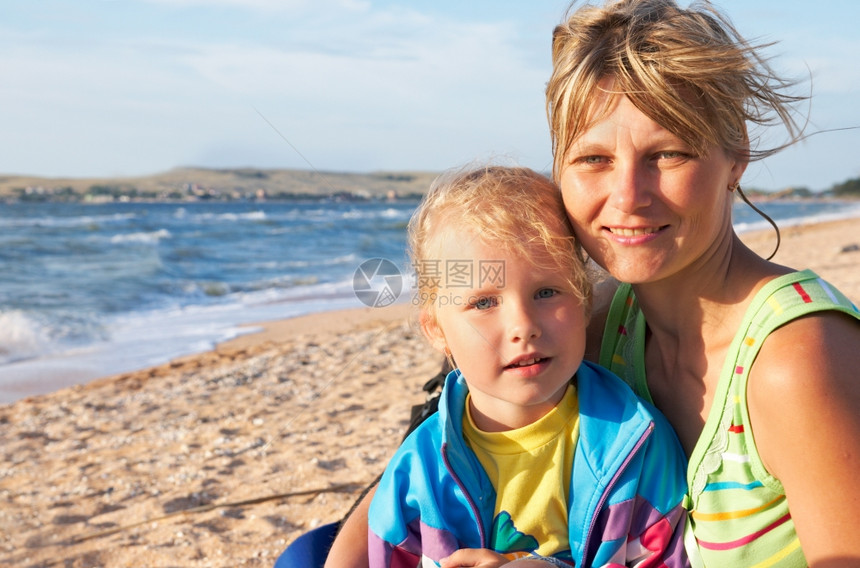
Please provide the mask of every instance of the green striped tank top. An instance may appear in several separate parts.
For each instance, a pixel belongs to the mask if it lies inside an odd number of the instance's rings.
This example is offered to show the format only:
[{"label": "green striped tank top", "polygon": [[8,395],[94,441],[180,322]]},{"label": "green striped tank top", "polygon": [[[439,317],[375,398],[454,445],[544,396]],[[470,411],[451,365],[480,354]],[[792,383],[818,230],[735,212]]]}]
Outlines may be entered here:
[{"label": "green striped tank top", "polygon": [[[767,472],[757,452],[749,425],[746,397],[749,370],[765,338],[778,327],[805,314],[826,310],[840,311],[860,319],[860,312],[844,295],[809,270],[778,277],[766,284],[754,298],[732,343],[719,380],[717,393],[702,433],[689,462],[687,476],[688,485],[687,506],[689,513],[688,529],[694,534],[698,550],[690,550],[695,544],[688,538],[688,548],[693,566],[722,567],[796,567],[806,566],[781,483]],[[606,324],[599,363],[622,377],[645,399],[650,400],[644,369],[644,345],[646,324],[630,285],[622,284],[616,292]]]}]

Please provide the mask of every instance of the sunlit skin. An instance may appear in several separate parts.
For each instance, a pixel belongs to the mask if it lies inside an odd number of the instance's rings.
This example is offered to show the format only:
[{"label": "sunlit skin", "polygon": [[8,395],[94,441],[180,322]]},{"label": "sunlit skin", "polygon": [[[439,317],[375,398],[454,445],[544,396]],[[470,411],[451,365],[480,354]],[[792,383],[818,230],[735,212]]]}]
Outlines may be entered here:
[{"label": "sunlit skin", "polygon": [[646,116],[625,96],[613,96],[611,111],[576,140],[564,159],[560,172],[560,182],[568,214],[584,247],[595,260],[619,280],[632,283],[651,282],[675,276],[685,277],[685,273],[694,270],[714,256],[732,239],[731,210],[733,195],[727,188],[739,181],[746,165],[714,146],[705,156],[696,155],[689,146]]},{"label": "sunlit skin", "polygon": [[[443,352],[449,350],[468,383],[471,396],[470,412],[477,426],[486,431],[510,430],[533,423],[556,406],[580,363],[584,352],[586,319],[582,304],[556,269],[535,267],[527,260],[482,241],[470,232],[454,230],[439,238],[438,253],[442,262],[453,259],[476,267],[474,287],[441,287],[436,301],[435,318],[422,318],[424,329],[435,348]],[[504,265],[504,286],[479,282],[477,268],[482,260],[502,261]],[[540,258],[544,251],[538,249],[530,251],[529,258]]]}]

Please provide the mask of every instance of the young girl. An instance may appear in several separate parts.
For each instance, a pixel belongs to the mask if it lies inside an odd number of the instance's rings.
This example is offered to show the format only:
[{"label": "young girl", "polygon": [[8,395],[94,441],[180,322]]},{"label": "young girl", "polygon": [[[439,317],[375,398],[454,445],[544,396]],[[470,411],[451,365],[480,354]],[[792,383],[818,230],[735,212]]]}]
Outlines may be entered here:
[{"label": "young girl", "polygon": [[545,177],[524,168],[490,167],[448,175],[438,179],[409,223],[409,246],[416,273],[421,327],[432,346],[449,357],[455,369],[447,378],[437,412],[416,429],[401,446],[386,469],[369,510],[369,558],[371,566],[498,566],[508,563],[539,566],[687,565],[683,542],[684,455],[671,428],[655,409],[637,398],[623,382],[604,369],[583,361],[590,285],[562,205],[559,189]]}]

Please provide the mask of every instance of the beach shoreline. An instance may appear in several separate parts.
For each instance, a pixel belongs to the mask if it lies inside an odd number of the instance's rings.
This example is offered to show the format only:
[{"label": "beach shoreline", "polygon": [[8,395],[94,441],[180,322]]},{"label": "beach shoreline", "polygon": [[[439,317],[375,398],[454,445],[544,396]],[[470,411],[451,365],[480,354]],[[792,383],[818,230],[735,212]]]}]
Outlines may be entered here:
[{"label": "beach shoreline", "polygon": [[[167,363],[0,405],[0,434],[4,455],[0,475],[0,564],[20,566],[270,566],[287,544],[312,527],[341,519],[365,486],[381,472],[407,426],[411,407],[424,401],[423,383],[438,372],[443,359],[426,344],[410,317],[410,303],[387,307],[325,312],[253,325],[261,330],[243,334],[206,352],[179,358]],[[860,234],[853,219],[784,227],[776,262],[798,268],[811,268],[856,302],[860,299]],[[759,254],[768,255],[776,242],[772,229],[742,234],[741,238]]]}]

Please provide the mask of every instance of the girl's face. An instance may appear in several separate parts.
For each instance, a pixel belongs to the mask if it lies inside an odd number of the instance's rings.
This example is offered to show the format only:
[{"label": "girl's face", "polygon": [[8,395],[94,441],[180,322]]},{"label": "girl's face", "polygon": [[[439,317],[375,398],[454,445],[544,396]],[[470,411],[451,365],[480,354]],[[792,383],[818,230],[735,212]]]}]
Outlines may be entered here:
[{"label": "girl's face", "polygon": [[624,96],[615,96],[609,113],[576,140],[565,157],[559,173],[565,207],[581,243],[591,257],[620,281],[634,283],[651,282],[702,266],[710,258],[718,258],[716,251],[731,239],[731,208],[734,194],[728,188],[739,182],[747,163],[728,157],[721,149],[714,147],[704,156],[696,156],[689,146],[645,115]]},{"label": "girl's face", "polygon": [[[582,302],[571,292],[564,275],[556,268],[539,268],[520,256],[483,242],[471,231],[453,228],[440,238],[439,261],[445,268],[445,279],[435,298],[435,318],[422,316],[422,325],[427,336],[439,351],[450,351],[467,382],[471,395],[470,411],[477,426],[486,431],[508,430],[530,424],[546,414],[558,403],[581,362],[584,354],[586,317]],[[545,253],[541,247],[532,246],[528,254],[530,259]]]}]

